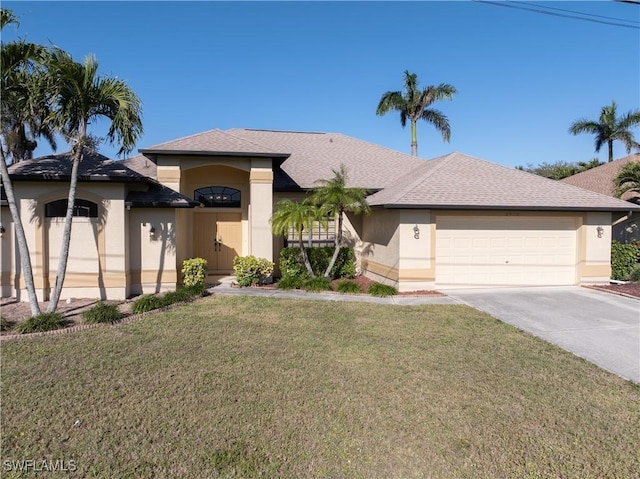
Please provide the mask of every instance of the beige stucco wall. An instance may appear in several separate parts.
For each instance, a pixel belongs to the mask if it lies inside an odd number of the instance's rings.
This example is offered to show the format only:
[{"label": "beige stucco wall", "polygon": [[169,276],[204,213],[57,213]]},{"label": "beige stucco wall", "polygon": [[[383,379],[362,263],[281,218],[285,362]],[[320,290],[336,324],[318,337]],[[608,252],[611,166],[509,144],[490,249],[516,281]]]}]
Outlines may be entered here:
[{"label": "beige stucco wall", "polygon": [[[578,230],[578,253],[577,264],[578,282],[584,284],[608,283],[611,275],[611,250],[612,232],[611,221],[612,223],[611,213],[603,212],[592,212],[582,215],[582,223]],[[599,236],[597,228],[601,226],[604,232]]]},{"label": "beige stucco wall", "polygon": [[[178,279],[178,271],[176,243],[176,219],[175,210],[171,208],[132,208],[130,212],[129,224],[130,246],[130,294],[146,294],[175,289]],[[155,229],[154,237],[150,236],[150,230],[153,225]]]},{"label": "beige stucco wall", "polygon": [[[80,182],[77,191],[77,198],[92,201],[98,205],[98,219],[75,218],[72,227],[71,247],[61,299],[76,297],[88,297],[122,299],[126,298],[126,259],[124,185],[113,183],[88,183]],[[67,198],[67,183],[51,182],[15,182],[14,187],[30,253],[36,289],[40,300],[47,300],[55,282],[62,232],[63,220],[59,218],[45,218],[45,205],[52,201]],[[20,300],[27,300],[19,268],[14,268],[10,276],[10,282],[20,286],[13,294]],[[19,264],[19,255],[16,251],[16,257]]]},{"label": "beige stucco wall", "polygon": [[400,210],[375,209],[371,214],[364,217],[362,221],[362,243],[358,248],[362,271],[366,276],[377,281],[394,286],[398,285],[400,258]]},{"label": "beige stucco wall", "polygon": [[10,297],[14,295],[13,273],[16,269],[14,261],[15,261],[13,221],[8,206],[2,206],[0,209],[0,224],[5,228],[5,232],[2,238],[0,238],[0,293],[1,297]]}]

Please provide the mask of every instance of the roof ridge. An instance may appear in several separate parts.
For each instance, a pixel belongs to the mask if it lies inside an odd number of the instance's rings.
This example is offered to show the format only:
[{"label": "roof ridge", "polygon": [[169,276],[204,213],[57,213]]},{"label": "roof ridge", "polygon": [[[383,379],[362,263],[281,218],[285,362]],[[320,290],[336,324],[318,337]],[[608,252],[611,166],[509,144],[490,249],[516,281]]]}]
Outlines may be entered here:
[{"label": "roof ridge", "polygon": [[[245,143],[260,147],[260,148],[265,149],[265,153],[269,152],[270,153],[288,153],[286,152],[278,152],[266,146],[261,144],[234,134],[230,131],[240,130],[236,128],[224,131],[226,130],[219,130],[223,133],[239,140]],[[252,130],[255,131],[270,131],[268,130]],[[241,130],[251,130],[249,129],[239,129]]]},{"label": "roof ridge", "polygon": [[[397,184],[406,184],[406,186],[397,190],[390,199],[391,203],[397,201],[408,191],[412,189],[425,180],[430,177],[444,165],[450,162],[454,153],[450,153],[442,156],[427,160],[423,160],[424,164],[419,165],[398,179],[389,186],[381,191],[394,188]],[[422,169],[427,169],[427,171],[423,174],[416,175],[415,172]],[[413,181],[406,183],[405,178],[413,178]],[[430,162],[438,162],[434,165]]]}]

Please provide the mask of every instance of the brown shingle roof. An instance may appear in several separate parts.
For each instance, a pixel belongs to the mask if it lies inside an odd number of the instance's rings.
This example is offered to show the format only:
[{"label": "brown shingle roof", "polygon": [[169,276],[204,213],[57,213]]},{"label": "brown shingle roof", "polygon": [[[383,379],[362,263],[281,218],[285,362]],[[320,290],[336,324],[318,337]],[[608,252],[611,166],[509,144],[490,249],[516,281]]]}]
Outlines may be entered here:
[{"label": "brown shingle roof", "polygon": [[[629,163],[640,161],[640,154],[634,154],[576,174],[559,181],[564,183],[580,187],[594,192],[610,196],[615,197],[615,192],[614,179],[622,167]],[[629,192],[621,198],[628,201],[630,200],[640,198],[639,194]]]},{"label": "brown shingle roof", "polygon": [[122,163],[130,169],[144,176],[152,178],[157,179],[157,165],[152,161],[141,154],[133,157],[122,160]]},{"label": "brown shingle roof", "polygon": [[600,194],[545,178],[526,172],[496,164],[456,152],[428,161],[408,174],[400,178],[383,190],[369,197],[370,205],[399,208],[404,207],[482,209],[575,210],[629,211],[630,207],[628,203]]}]

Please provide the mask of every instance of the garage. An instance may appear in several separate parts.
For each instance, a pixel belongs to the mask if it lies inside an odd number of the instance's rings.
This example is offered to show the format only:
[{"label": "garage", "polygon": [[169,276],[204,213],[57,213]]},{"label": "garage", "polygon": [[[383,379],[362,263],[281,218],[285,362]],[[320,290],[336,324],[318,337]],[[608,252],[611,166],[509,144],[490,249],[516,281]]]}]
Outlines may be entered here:
[{"label": "garage", "polygon": [[508,212],[501,216],[438,216],[436,222],[436,285],[497,286],[572,285],[577,283],[577,238],[578,218],[570,216],[507,216],[515,213]]}]

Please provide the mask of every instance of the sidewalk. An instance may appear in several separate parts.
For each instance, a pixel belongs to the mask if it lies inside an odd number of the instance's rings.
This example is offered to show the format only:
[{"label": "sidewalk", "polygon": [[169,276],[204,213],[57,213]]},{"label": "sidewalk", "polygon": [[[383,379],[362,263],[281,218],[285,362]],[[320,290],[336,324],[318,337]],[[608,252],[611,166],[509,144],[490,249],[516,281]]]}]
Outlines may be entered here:
[{"label": "sidewalk", "polygon": [[319,300],[341,302],[361,302],[378,304],[403,305],[446,304],[462,304],[459,300],[446,296],[412,295],[403,295],[384,297],[377,297],[366,295],[348,294],[333,292],[308,292],[297,290],[282,290],[266,288],[244,287],[231,286],[235,279],[232,275],[216,279],[220,283],[208,289],[209,293],[221,295],[256,296],[277,298],[296,299]]}]

